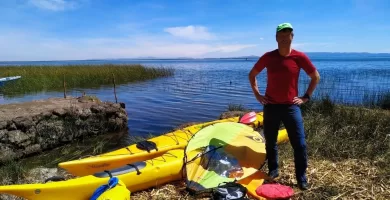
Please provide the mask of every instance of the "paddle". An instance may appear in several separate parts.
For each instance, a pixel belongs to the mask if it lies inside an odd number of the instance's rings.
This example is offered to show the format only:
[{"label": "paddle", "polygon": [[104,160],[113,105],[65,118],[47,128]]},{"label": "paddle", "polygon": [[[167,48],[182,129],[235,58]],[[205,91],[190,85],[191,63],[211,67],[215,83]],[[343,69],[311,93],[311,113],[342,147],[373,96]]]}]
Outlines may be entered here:
[{"label": "paddle", "polygon": [[239,122],[245,124],[250,124],[257,120],[256,112],[252,111],[250,112],[249,112],[243,115],[239,120]]}]

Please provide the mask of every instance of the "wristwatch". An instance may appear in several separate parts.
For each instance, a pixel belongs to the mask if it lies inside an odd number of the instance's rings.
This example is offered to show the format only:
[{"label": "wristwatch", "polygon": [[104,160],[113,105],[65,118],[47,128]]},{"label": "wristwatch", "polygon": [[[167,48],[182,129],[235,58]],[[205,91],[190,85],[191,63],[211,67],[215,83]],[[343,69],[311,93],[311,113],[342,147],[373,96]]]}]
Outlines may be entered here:
[{"label": "wristwatch", "polygon": [[306,92],[303,97],[304,98],[308,99],[308,101],[311,99],[310,94],[309,96]]}]

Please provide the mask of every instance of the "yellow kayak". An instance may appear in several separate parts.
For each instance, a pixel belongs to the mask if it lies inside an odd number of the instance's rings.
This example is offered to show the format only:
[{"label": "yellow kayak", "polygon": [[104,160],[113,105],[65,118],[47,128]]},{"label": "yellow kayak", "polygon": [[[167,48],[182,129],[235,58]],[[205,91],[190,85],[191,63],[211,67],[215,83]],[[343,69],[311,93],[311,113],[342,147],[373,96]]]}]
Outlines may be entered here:
[{"label": "yellow kayak", "polygon": [[[240,122],[239,116],[225,119],[212,121],[194,125],[178,130],[174,131],[143,141],[131,145],[117,150],[95,156],[59,163],[58,166],[64,169],[69,173],[76,176],[83,176],[92,174],[100,171],[107,170],[119,167],[129,163],[145,160],[161,155],[170,150],[175,149],[184,148],[187,144],[189,139],[198,131],[206,126],[216,123],[223,122]],[[256,113],[256,120],[249,125],[255,127],[261,126],[263,122],[263,113],[261,112]]]},{"label": "yellow kayak", "polygon": [[[114,176],[124,183],[131,193],[168,183],[182,178],[182,174],[181,171],[183,163],[184,152],[183,148],[169,151],[162,155],[152,159],[134,163],[131,165],[127,165],[108,171]],[[109,173],[102,171],[92,175],[71,179],[64,181],[50,182],[39,184],[10,185],[0,186],[0,193],[11,194],[31,200],[88,200],[92,196],[96,189],[102,185],[106,185],[110,178]]]},{"label": "yellow kayak", "polygon": [[[110,178],[110,174],[118,178],[127,188],[131,193],[159,186],[174,181],[181,180],[183,176],[184,149],[174,149],[168,151],[161,155],[154,158],[142,161],[138,161],[130,164],[126,164],[114,169],[97,172],[89,175],[63,181],[51,182],[39,184],[8,185],[0,186],[0,193],[11,194],[31,200],[70,200],[87,200],[92,196],[96,189],[103,185],[107,184]],[[258,198],[255,193],[255,189],[263,182],[264,175],[260,173],[256,173],[240,181],[241,184],[248,188],[248,192],[253,196]],[[284,129],[279,131],[278,140],[278,145],[282,142],[288,141],[288,136],[286,130]]]}]

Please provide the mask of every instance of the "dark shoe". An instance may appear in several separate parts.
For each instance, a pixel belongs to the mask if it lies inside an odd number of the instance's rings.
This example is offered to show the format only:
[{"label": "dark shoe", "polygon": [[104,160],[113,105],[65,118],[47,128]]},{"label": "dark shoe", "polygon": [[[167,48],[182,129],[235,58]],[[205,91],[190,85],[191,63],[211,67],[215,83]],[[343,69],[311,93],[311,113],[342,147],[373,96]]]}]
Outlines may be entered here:
[{"label": "dark shoe", "polygon": [[302,183],[298,183],[298,186],[300,190],[305,190],[309,189],[309,187],[308,183],[304,183],[306,182]]},{"label": "dark shoe", "polygon": [[279,175],[278,171],[276,170],[274,170],[268,173],[269,178],[274,179],[278,177]]}]

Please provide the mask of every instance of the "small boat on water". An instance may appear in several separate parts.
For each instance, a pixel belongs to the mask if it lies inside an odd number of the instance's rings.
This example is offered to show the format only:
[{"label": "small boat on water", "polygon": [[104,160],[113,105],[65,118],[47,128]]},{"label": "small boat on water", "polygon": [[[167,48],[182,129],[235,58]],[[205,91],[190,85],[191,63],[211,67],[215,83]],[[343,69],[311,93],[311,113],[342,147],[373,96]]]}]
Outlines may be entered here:
[{"label": "small boat on water", "polygon": [[21,78],[21,76],[9,76],[11,77],[6,77],[0,78],[0,86],[3,86],[6,82],[16,80]]}]

